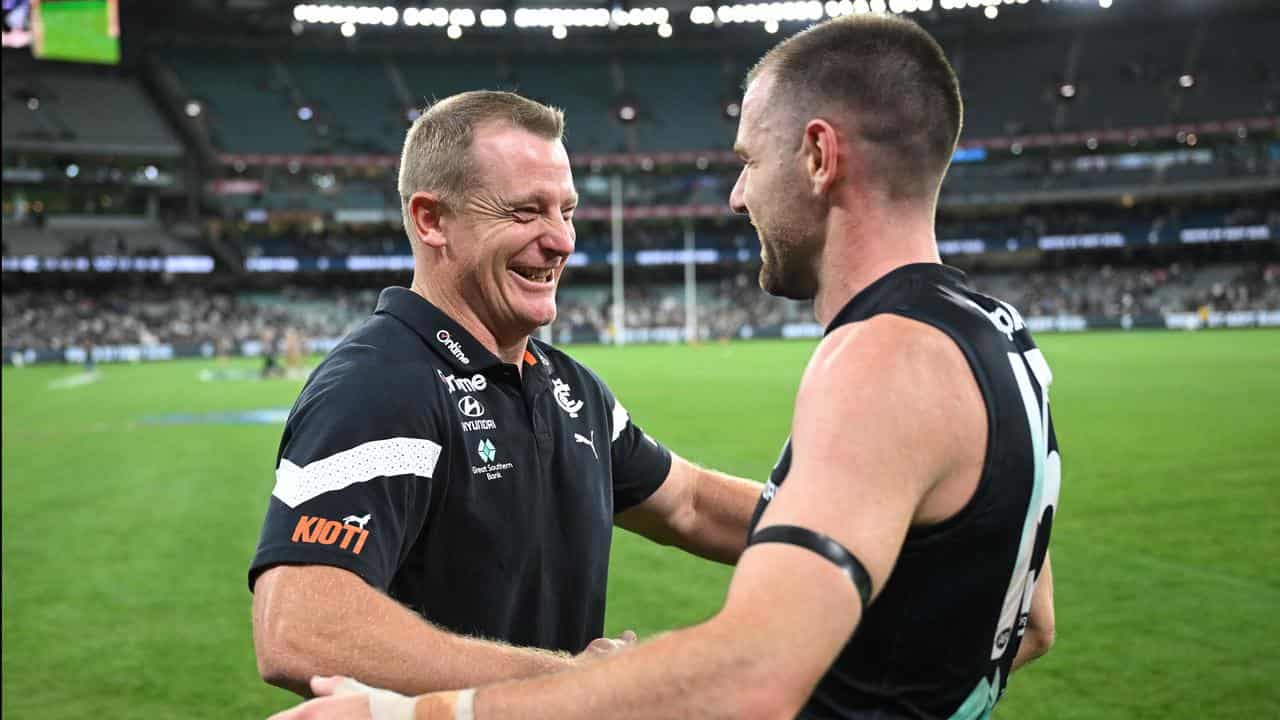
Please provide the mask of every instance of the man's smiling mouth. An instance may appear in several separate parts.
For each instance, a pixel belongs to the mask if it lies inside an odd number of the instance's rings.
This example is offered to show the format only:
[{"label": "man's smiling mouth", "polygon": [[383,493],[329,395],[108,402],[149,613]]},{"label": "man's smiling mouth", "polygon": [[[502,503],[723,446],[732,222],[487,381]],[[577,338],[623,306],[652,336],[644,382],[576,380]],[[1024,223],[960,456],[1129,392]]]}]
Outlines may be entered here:
[{"label": "man's smiling mouth", "polygon": [[554,268],[540,268],[524,266],[518,266],[514,267],[510,267],[509,270],[532,282],[543,283],[550,283],[554,276]]}]

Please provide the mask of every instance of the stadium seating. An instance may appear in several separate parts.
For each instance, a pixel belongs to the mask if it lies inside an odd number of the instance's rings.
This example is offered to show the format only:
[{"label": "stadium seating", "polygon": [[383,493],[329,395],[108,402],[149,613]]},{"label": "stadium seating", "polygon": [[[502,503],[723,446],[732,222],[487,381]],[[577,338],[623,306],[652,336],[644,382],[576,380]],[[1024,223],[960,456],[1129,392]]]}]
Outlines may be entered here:
[{"label": "stadium seating", "polygon": [[[423,107],[435,101],[460,92],[479,89],[509,89],[501,84],[498,64],[492,59],[451,58],[446,61],[438,57],[424,56],[404,56],[393,59],[392,63],[400,74],[416,106]],[[399,150],[399,142],[394,149]]]},{"label": "stadium seating", "polygon": [[1198,45],[1194,61],[1191,65],[1196,85],[1181,94],[1177,119],[1187,121],[1204,121],[1224,118],[1272,116],[1280,113],[1280,65],[1275,46],[1276,38],[1280,36],[1280,18],[1257,18],[1251,22],[1230,21],[1210,22],[1202,27],[1203,41]]},{"label": "stadium seating", "polygon": [[1023,36],[1003,38],[984,38],[980,47],[958,44],[948,48],[952,53],[966,107],[964,139],[1052,131],[1057,107],[1056,86],[1064,77],[1071,41],[1066,35],[1056,34],[1051,36],[1028,38]]},{"label": "stadium seating", "polygon": [[636,150],[660,152],[682,150],[728,150],[732,145],[736,122],[726,122],[721,114],[722,102],[733,95],[728,91],[734,83],[725,81],[718,61],[714,58],[690,55],[680,57],[664,56],[627,58],[622,64],[627,91],[638,98],[639,112],[636,121]]},{"label": "stadium seating", "polygon": [[1188,65],[1195,31],[1193,26],[1180,25],[1173,27],[1154,27],[1142,34],[1141,44],[1135,47],[1135,33],[1117,29],[1090,32],[1079,39],[1077,81],[1079,92],[1078,97],[1066,104],[1069,121],[1066,129],[1079,130],[1121,128],[1163,124],[1171,119],[1174,94],[1178,90],[1177,79]]},{"label": "stadium seating", "polygon": [[199,254],[195,248],[168,232],[157,223],[134,218],[121,218],[108,221],[87,217],[60,218],[44,228],[28,224],[5,221],[3,228],[5,255],[15,256],[32,255],[44,257],[114,255],[172,255]]},{"label": "stadium seating", "polygon": [[321,150],[322,146],[311,136],[298,118],[287,94],[278,82],[270,79],[269,62],[265,57],[245,57],[241,55],[221,55],[204,52],[176,55],[170,59],[172,66],[190,94],[204,102],[212,136],[221,150],[248,153],[301,153]]},{"label": "stadium seating", "polygon": [[612,105],[615,88],[606,63],[564,63],[553,60],[533,59],[511,67],[511,89],[527,96],[563,109],[566,117],[566,145],[571,153],[590,152],[616,152],[625,150],[624,134],[616,119]]},{"label": "stadium seating", "polygon": [[[3,144],[6,149],[40,149],[54,152],[175,157],[184,153],[179,140],[135,79],[109,71],[74,69],[10,62],[7,55],[3,80]],[[26,104],[30,97],[39,101],[34,111]]]},{"label": "stadium seating", "polygon": [[387,70],[381,61],[363,58],[334,58],[330,57],[300,57],[285,62],[290,78],[304,100],[317,114],[313,122],[327,121],[335,141],[342,150],[365,152],[386,152],[401,145],[408,124],[405,104],[399,101]]},{"label": "stadium seating", "polygon": [[[436,56],[301,55],[286,57],[177,52],[167,58],[193,95],[207,100],[219,148],[232,152],[398,152],[408,108],[465,90],[481,88],[511,89],[566,109],[569,145],[573,153],[728,149],[736,125],[721,115],[722,103],[737,96],[740,71],[754,58],[732,52],[719,55],[687,51],[654,55],[621,54],[589,60],[575,55],[496,58],[443,58]],[[1070,32],[944,37],[943,42],[956,67],[967,104],[965,139],[1029,133],[1155,126],[1174,120],[1215,120],[1272,115],[1277,112],[1280,71],[1270,39],[1280,35],[1280,23],[1273,18],[1244,23],[1153,25],[1139,33],[1107,28]],[[639,114],[629,129],[617,120],[616,109],[621,97],[635,103]],[[21,132],[40,131],[5,104],[6,138],[11,114]],[[317,117],[307,123],[296,118],[297,103],[303,101],[312,105]],[[1064,81],[1076,85],[1077,95],[1065,100],[1057,90]],[[1193,88],[1180,88],[1177,79],[1186,71],[1196,77]]]}]

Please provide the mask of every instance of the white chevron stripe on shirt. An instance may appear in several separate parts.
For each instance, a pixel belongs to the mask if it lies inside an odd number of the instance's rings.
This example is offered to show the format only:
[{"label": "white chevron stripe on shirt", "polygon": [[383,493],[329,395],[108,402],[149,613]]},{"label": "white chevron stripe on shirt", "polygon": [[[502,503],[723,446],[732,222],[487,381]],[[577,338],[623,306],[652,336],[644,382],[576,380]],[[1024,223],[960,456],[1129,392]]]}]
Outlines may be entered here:
[{"label": "white chevron stripe on shirt", "polygon": [[626,425],[629,421],[629,413],[615,398],[612,413],[612,434],[611,443],[617,440],[625,428]]},{"label": "white chevron stripe on shirt", "polygon": [[420,438],[397,437],[368,442],[300,467],[286,458],[282,459],[276,471],[276,483],[272,494],[292,509],[322,494],[381,477],[408,475],[431,478],[441,452],[441,445],[429,440]]}]

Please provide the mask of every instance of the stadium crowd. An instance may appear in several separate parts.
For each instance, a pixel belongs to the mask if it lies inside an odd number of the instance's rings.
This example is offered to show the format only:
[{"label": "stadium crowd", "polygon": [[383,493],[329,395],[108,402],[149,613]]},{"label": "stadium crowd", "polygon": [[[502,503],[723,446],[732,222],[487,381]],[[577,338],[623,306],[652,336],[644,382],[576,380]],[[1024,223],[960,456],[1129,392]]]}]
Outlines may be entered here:
[{"label": "stadium crowd", "polygon": [[[308,338],[340,338],[373,310],[377,290],[292,287],[266,293],[235,293],[193,288],[136,288],[99,293],[83,290],[30,290],[3,294],[3,347],[11,349],[60,349],[88,345],[213,344],[221,349],[293,330]],[[1280,262],[1197,266],[1173,265],[1126,267],[1105,265],[1016,273],[982,273],[970,277],[975,288],[1006,299],[1027,316],[1077,315],[1108,318],[1200,310],[1223,311],[1280,309]],[[705,338],[747,337],[757,328],[812,321],[811,305],[771,297],[759,291],[752,271],[746,270],[699,282],[698,308],[700,335]],[[589,335],[609,337],[612,322],[607,287],[570,287],[562,292],[552,339]],[[683,328],[686,321],[683,288],[678,285],[649,285],[632,282],[627,289],[625,324],[630,329]]]},{"label": "stadium crowd", "polygon": [[259,298],[251,295],[207,291],[199,288],[133,289],[99,294],[80,290],[15,292],[3,294],[3,347],[13,349],[61,349],[91,345],[139,345],[212,343],[222,351],[235,343],[261,340],[265,334],[275,337],[292,328],[307,337],[341,336],[373,307],[368,293],[346,292],[326,295],[320,311],[306,301],[313,293],[286,288],[278,297]]}]

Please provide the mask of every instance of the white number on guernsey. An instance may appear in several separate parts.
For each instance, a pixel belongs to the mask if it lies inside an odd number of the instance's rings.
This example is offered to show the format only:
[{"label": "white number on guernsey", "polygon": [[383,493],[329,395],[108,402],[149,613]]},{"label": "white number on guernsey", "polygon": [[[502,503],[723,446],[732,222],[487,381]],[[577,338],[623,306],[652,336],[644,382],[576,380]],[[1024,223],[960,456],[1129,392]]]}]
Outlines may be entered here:
[{"label": "white number on guernsey", "polygon": [[1014,634],[1022,635],[1038,575],[1030,566],[1040,531],[1041,520],[1048,508],[1056,508],[1060,486],[1061,463],[1058,451],[1049,451],[1048,389],[1052,380],[1052,374],[1040,349],[1032,349],[1022,353],[1007,353],[1024,404],[1032,443],[1035,466],[1032,493],[1029,501],[1017,557],[993,639],[991,659],[998,660],[1003,656]]}]

